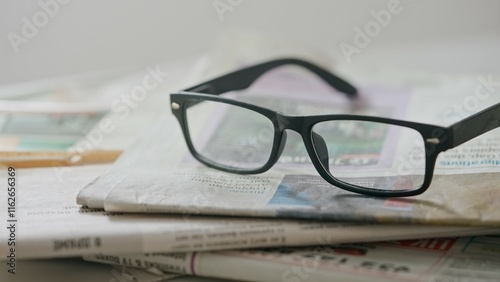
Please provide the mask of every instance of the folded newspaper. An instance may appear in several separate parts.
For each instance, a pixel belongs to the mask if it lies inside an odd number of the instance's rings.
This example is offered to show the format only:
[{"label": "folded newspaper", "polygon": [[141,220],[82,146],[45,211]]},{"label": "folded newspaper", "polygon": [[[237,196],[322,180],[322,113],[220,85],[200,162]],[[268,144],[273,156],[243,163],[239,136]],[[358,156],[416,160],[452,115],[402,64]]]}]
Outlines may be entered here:
[{"label": "folded newspaper", "polygon": [[[287,144],[278,164],[268,172],[256,175],[240,175],[225,173],[205,167],[193,159],[187,149],[178,124],[171,115],[166,114],[137,144],[129,149],[112,169],[84,188],[77,197],[78,204],[94,208],[103,208],[109,212],[139,212],[271,217],[378,222],[500,226],[500,173],[500,130],[495,130],[440,155],[437,161],[433,183],[424,194],[409,198],[375,198],[350,193],[326,183],[313,168],[299,138],[289,133]],[[289,114],[350,113],[373,115],[446,125],[499,101],[497,78],[490,76],[436,76],[422,75],[409,78],[399,78],[399,83],[383,84],[372,81],[360,87],[361,103],[354,104],[329,88],[315,77],[302,72],[282,68],[261,78],[244,93],[228,93],[234,98],[266,106]],[[191,134],[202,136],[208,143],[221,127],[230,126],[223,130],[240,130],[238,123],[225,122],[224,112],[208,109],[198,125]],[[404,142],[393,136],[378,136],[381,140],[376,153],[384,161],[380,163],[390,168],[397,165],[395,156],[406,153],[401,149]]]},{"label": "folded newspaper", "polygon": [[[320,240],[332,243],[347,242],[360,242],[414,238],[424,238],[481,234],[500,234],[500,228],[476,227],[388,225],[378,225],[359,223],[346,223],[303,221],[297,220],[195,216],[179,215],[112,213],[80,207],[75,202],[75,197],[82,186],[111,167],[107,165],[76,167],[58,167],[16,170],[17,191],[8,200],[0,202],[0,208],[3,212],[1,217],[4,222],[9,222],[11,228],[1,228],[0,235],[0,260],[7,260],[12,253],[18,259],[46,258],[79,256],[85,254],[106,253],[184,252],[191,251],[282,246],[316,245]],[[0,181],[7,183],[6,175],[0,177]],[[14,207],[6,205],[13,202],[17,203]],[[10,234],[15,234],[7,245]],[[67,173],[60,175],[61,168]]]},{"label": "folded newspaper", "polygon": [[342,244],[330,245],[321,244],[311,247],[281,248],[167,254],[163,253],[155,253],[128,255],[101,254],[84,256],[86,260],[110,264],[122,265],[130,269],[136,268],[151,269],[201,276],[234,279],[240,281],[259,281],[263,282],[286,281],[370,281],[497,281],[500,276],[500,256],[500,236],[477,236],[473,237],[410,240],[373,243]]}]

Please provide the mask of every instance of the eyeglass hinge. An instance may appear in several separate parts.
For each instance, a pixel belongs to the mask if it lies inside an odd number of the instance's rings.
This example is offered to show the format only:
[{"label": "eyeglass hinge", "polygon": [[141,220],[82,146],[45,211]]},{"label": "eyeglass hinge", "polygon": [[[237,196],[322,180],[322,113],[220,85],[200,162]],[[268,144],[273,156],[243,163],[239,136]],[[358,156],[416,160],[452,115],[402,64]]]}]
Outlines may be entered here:
[{"label": "eyeglass hinge", "polygon": [[173,102],[171,104],[171,108],[175,110],[179,109],[180,107],[181,106],[177,103]]},{"label": "eyeglass hinge", "polygon": [[439,144],[440,144],[440,140],[437,138],[429,138],[425,140],[427,141],[425,142],[436,145]]}]

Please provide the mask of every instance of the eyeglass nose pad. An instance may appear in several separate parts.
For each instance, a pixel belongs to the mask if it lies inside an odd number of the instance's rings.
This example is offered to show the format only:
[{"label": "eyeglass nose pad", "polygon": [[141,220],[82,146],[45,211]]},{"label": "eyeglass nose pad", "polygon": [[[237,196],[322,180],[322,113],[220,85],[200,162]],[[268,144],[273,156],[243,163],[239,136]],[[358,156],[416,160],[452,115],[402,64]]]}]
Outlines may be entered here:
[{"label": "eyeglass nose pad", "polygon": [[282,138],[278,148],[278,152],[276,160],[277,161],[280,157],[285,147],[286,139],[287,139],[287,135],[286,131],[283,131]]},{"label": "eyeglass nose pad", "polygon": [[327,171],[331,171],[329,169],[329,157],[328,150],[326,144],[326,143],[322,137],[318,134],[314,132],[312,132],[312,137],[314,144],[315,149],[319,159],[323,166]]}]

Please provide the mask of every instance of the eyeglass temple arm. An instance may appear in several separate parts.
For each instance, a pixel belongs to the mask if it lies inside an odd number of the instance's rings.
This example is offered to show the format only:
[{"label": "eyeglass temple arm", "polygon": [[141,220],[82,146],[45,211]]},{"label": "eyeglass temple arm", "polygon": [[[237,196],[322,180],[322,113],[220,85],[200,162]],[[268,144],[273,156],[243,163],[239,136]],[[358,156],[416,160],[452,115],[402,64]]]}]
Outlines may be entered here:
[{"label": "eyeglass temple arm", "polygon": [[247,88],[262,75],[272,69],[285,65],[295,65],[303,67],[316,74],[334,88],[341,92],[345,93],[349,97],[355,97],[357,93],[357,89],[349,83],[333,74],[311,63],[298,59],[289,59],[283,59],[275,60],[249,67],[224,75],[212,80],[200,84],[185,90],[185,91],[219,95],[228,91],[239,90]]},{"label": "eyeglass temple arm", "polygon": [[455,147],[487,132],[496,128],[500,127],[500,102],[482,111],[464,119],[450,126],[452,130],[453,134],[453,140],[451,148]]}]

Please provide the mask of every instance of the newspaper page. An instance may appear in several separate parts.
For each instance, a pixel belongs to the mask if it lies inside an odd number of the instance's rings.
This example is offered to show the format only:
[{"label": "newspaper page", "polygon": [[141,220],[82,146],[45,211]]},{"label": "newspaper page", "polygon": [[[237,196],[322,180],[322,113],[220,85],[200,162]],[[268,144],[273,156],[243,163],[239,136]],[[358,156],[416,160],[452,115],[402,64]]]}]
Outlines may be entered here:
[{"label": "newspaper page", "polygon": [[[113,170],[104,177],[121,179],[121,183],[113,182],[114,186],[101,203],[107,211],[122,212],[159,212],[276,217],[294,217],[335,220],[359,220],[377,222],[421,223],[499,226],[500,220],[498,211],[500,188],[499,160],[500,131],[494,130],[455,149],[441,153],[437,161],[434,179],[430,188],[423,194],[415,197],[402,199],[384,199],[361,196],[337,188],[323,180],[312,166],[299,136],[290,133],[284,150],[277,164],[266,173],[255,175],[238,175],[225,173],[205,167],[193,159],[187,149],[178,124],[171,117],[165,116],[163,121],[142,138],[141,142],[129,150],[129,156],[136,156],[122,161],[128,163]],[[296,70],[281,69],[262,77],[245,93],[229,93],[230,97],[264,106],[293,115],[303,115],[332,113],[352,113],[387,117],[445,125],[458,116],[453,110],[453,101],[467,101],[469,96],[480,84],[482,91],[497,91],[493,84],[481,84],[497,78],[489,77],[420,77],[405,84],[387,86],[376,84],[361,87],[361,97],[356,104],[334,91],[315,77]],[[374,147],[378,165],[370,169],[363,167],[365,173],[372,173],[374,178],[384,169],[398,169],[406,164],[398,162],[397,156],[408,156],[406,142],[389,134],[379,136]],[[207,145],[217,147],[217,143],[210,145],[210,141],[225,125],[230,130],[238,130],[239,124],[224,118],[224,112],[207,108],[205,119],[192,129],[194,133],[204,137]],[[108,182],[101,183],[97,180],[85,188],[78,197],[78,204],[87,204],[93,199],[85,195],[86,191],[110,186]],[[478,110],[496,102],[498,96],[490,95],[489,99],[479,101]],[[409,164],[409,170],[416,166]]]},{"label": "newspaper page", "polygon": [[[321,238],[335,242],[373,241],[395,239],[460,235],[485,234],[499,234],[500,229],[496,228],[392,225],[380,225],[353,223],[322,222],[276,219],[217,217],[181,215],[113,213],[81,207],[75,203],[75,197],[81,187],[109,168],[108,165],[72,167],[63,168],[71,170],[71,177],[61,178],[55,168],[16,169],[16,180],[15,193],[8,195],[6,190],[0,201],[1,218],[5,224],[10,224],[0,230],[0,258],[5,261],[12,253],[19,259],[64,257],[103,252],[139,253],[160,251],[173,252],[278,246],[314,245]],[[6,167],[0,179],[7,184]]]},{"label": "newspaper page", "polygon": [[434,239],[424,239],[370,243],[319,245],[312,247],[258,249],[252,250],[203,252],[170,254],[154,253],[139,255],[92,255],[83,257],[87,260],[105,263],[131,265],[143,268],[153,266],[159,269],[193,275],[233,279],[244,281],[333,281],[416,281],[497,281],[500,274],[500,258],[498,254],[500,250],[500,237],[495,236],[458,237]]}]

